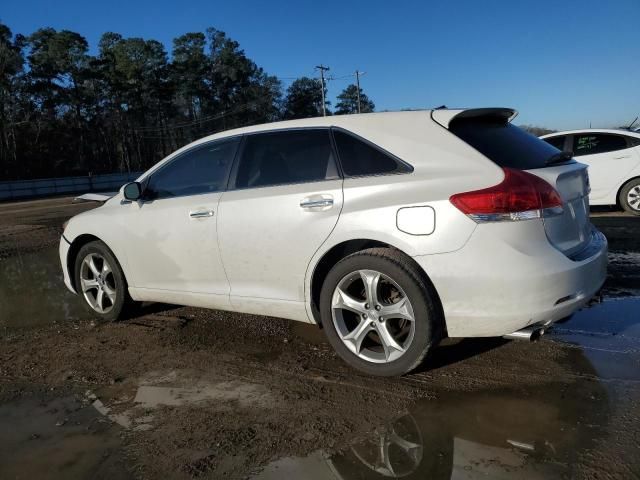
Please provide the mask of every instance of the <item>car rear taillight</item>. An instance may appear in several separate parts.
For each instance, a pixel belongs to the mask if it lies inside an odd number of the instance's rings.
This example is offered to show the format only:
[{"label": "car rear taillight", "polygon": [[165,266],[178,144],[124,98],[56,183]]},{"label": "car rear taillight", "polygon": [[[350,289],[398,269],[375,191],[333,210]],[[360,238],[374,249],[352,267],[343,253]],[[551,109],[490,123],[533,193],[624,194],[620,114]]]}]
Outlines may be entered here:
[{"label": "car rear taillight", "polygon": [[553,186],[535,175],[524,171],[508,168],[503,168],[505,176],[500,184],[484,189],[456,194],[450,197],[450,202],[464,213],[477,222],[514,221],[531,219],[557,215],[563,212],[562,199]]}]

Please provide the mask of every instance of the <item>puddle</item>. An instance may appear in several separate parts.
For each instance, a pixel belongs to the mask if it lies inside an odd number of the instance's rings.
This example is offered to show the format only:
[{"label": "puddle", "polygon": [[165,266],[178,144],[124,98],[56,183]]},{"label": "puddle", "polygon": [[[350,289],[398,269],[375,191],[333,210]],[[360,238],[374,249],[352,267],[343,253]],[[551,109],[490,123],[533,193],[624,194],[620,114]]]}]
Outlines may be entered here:
[{"label": "puddle", "polygon": [[64,397],[40,401],[32,398],[0,404],[0,478],[42,478],[45,471],[46,478],[57,479],[82,478],[99,478],[120,479],[131,478],[124,466],[124,459],[120,450],[120,441],[116,426],[102,418],[99,413],[90,406],[74,397]]},{"label": "puddle", "polygon": [[[508,389],[463,393],[445,393],[437,400],[424,401],[417,404],[405,415],[371,433],[369,437],[355,443],[337,454],[331,455],[318,451],[304,458],[284,458],[267,465],[260,473],[254,476],[254,480],[274,480],[283,478],[336,479],[404,478],[411,479],[465,479],[488,478],[562,479],[574,477],[574,467],[580,454],[592,448],[594,439],[603,434],[597,426],[584,424],[581,419],[588,418],[606,422],[608,405],[606,394],[601,395],[598,401],[580,405],[563,398],[563,385],[548,385],[523,395],[522,391]],[[584,388],[589,391],[594,386],[585,384]],[[573,385],[574,389],[584,387]]]},{"label": "puddle", "polygon": [[79,299],[64,286],[57,248],[51,248],[40,252],[18,255],[0,260],[0,327],[18,328],[33,327],[60,322],[76,321],[88,317]]},{"label": "puddle", "polygon": [[173,406],[179,406],[206,401],[226,402],[237,401],[240,406],[247,407],[269,402],[269,394],[264,386],[238,381],[228,381],[188,388],[153,386],[140,386],[133,401],[143,407],[152,408],[160,405]]},{"label": "puddle", "polygon": [[154,410],[165,406],[169,407],[200,406],[204,408],[234,408],[238,406],[246,408],[272,408],[275,400],[266,386],[237,380],[224,380],[194,376],[191,371],[174,371],[165,372],[150,372],[133,384],[124,388],[104,387],[100,393],[100,397],[91,391],[86,392],[85,397],[97,412],[125,429],[139,431],[153,429]]},{"label": "puddle", "polygon": [[628,298],[609,299],[578,312],[567,322],[556,324],[545,337],[574,345],[588,358],[599,378],[640,381],[640,371],[638,367],[640,360],[640,297],[626,297]]}]

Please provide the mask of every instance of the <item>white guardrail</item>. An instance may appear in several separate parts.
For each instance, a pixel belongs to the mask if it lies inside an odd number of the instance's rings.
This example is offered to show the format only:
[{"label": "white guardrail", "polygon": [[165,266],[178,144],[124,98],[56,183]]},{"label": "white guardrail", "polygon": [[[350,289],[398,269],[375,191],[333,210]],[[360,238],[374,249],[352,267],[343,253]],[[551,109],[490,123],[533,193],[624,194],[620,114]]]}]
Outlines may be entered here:
[{"label": "white guardrail", "polygon": [[0,201],[8,200],[34,198],[67,194],[83,193],[99,191],[116,191],[124,184],[134,180],[140,176],[141,172],[134,172],[132,173],[120,173],[96,175],[29,180],[7,181],[0,182]]}]

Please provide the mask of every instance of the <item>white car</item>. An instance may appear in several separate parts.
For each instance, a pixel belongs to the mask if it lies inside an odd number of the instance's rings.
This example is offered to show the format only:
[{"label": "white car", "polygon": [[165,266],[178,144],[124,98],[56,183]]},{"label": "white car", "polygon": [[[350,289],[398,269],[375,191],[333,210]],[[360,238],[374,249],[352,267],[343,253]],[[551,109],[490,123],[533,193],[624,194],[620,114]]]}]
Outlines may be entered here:
[{"label": "white car", "polygon": [[598,129],[588,129],[557,132],[539,137],[559,149],[569,152],[581,162],[589,166],[589,176],[591,184],[590,205],[618,205],[628,212],[640,216],[640,133],[626,130]]},{"label": "white car", "polygon": [[587,168],[548,144],[509,123],[515,112],[508,109],[439,110],[336,116],[267,124],[219,133],[192,143],[167,157],[98,208],[73,217],[66,225],[59,248],[66,286],[79,294],[90,310],[103,319],[117,320],[131,301],[154,301],[287,318],[321,325],[334,348],[351,365],[373,375],[399,375],[414,369],[443,337],[535,336],[550,324],[577,311],[600,289],[606,275],[606,239],[589,222]]}]

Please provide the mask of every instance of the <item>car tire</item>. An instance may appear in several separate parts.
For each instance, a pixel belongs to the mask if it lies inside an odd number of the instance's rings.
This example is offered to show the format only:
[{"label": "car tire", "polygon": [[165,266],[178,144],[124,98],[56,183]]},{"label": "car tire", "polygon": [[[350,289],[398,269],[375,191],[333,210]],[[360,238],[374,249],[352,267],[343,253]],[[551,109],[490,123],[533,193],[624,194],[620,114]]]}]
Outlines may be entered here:
[{"label": "car tire", "polygon": [[96,317],[104,321],[114,321],[122,319],[124,315],[134,304],[129,295],[126,279],[120,265],[115,256],[107,246],[101,241],[92,241],[81,247],[75,259],[74,270],[76,290],[87,310]]},{"label": "car tire", "polygon": [[320,297],[320,316],[327,338],[339,355],[351,366],[370,375],[383,376],[397,376],[411,371],[421,364],[431,348],[439,342],[443,335],[443,315],[435,289],[420,268],[411,258],[396,250],[389,248],[373,248],[360,251],[343,258],[330,271],[324,281]]},{"label": "car tire", "polygon": [[635,215],[640,215],[640,178],[635,178],[624,184],[620,191],[619,198],[619,202],[623,209],[628,212]]}]

